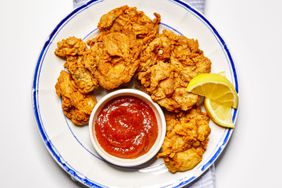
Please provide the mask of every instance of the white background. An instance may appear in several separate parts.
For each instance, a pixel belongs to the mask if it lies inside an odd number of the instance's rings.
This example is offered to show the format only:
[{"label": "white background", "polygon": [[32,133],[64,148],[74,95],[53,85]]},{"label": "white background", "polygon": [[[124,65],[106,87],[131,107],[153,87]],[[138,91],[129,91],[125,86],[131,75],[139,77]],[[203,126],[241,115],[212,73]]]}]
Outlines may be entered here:
[{"label": "white background", "polygon": [[[282,86],[282,57],[282,0],[232,0],[207,0],[206,15],[222,35],[231,51],[235,61],[239,80],[240,100],[240,109],[236,129],[228,146],[216,164],[216,188],[223,188],[254,187],[258,188],[271,187],[282,187],[281,173],[282,163],[282,112],[281,108]],[[36,0],[14,1],[7,1],[1,0],[0,13],[0,71],[0,81],[1,85],[0,100],[1,104],[0,113],[1,122],[0,141],[0,188],[21,187],[59,188],[63,187],[76,188],[82,186],[71,181],[69,177],[54,161],[46,149],[40,136],[33,115],[31,96],[31,90],[34,68],[40,51],[49,34],[62,18],[73,9],[71,0],[56,0],[40,1]]]}]

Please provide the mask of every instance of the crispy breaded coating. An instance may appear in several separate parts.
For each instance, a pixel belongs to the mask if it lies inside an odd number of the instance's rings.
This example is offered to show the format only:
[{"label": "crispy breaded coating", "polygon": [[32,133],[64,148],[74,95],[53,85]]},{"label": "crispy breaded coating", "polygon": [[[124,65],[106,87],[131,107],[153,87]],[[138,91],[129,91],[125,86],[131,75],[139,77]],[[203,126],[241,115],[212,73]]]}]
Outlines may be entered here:
[{"label": "crispy breaded coating", "polygon": [[78,126],[82,126],[87,124],[89,120],[90,115],[97,101],[94,95],[87,95],[80,93],[76,87],[76,86],[69,73],[65,71],[61,71],[60,75],[56,84],[55,87],[57,95],[62,98],[62,108],[64,113],[72,122]]},{"label": "crispy breaded coating", "polygon": [[55,50],[55,54],[60,57],[65,59],[70,56],[72,56],[83,55],[87,47],[85,43],[82,40],[75,37],[68,37],[67,39],[63,39],[63,40],[58,42],[57,45],[57,49]]},{"label": "crispy breaded coating", "polygon": [[114,89],[130,81],[138,68],[139,64],[139,56],[144,46],[155,37],[158,32],[160,18],[159,14],[155,14],[156,18],[152,21],[142,11],[138,11],[135,7],[133,8],[124,5],[123,7],[117,8],[102,16],[98,25],[100,32],[98,36],[88,41],[90,48],[91,54],[94,58],[94,62],[87,62],[85,65],[92,73],[98,81],[100,86],[108,90]]},{"label": "crispy breaded coating", "polygon": [[87,59],[85,59],[89,56],[79,56],[77,57],[68,57],[64,66],[70,73],[72,78],[75,83],[77,88],[81,93],[86,94],[91,92],[95,89],[99,87],[98,81],[85,66],[85,60],[87,63]]},{"label": "crispy breaded coating", "polygon": [[96,39],[95,37],[95,41],[96,42],[92,41],[91,52],[94,59],[93,66],[89,64],[86,65],[93,73],[95,77],[98,81],[100,86],[108,90],[114,89],[125,83],[129,82],[137,69],[140,62],[134,57],[138,52],[130,51],[131,44],[127,35],[116,32],[111,33],[104,33],[100,34]]},{"label": "crispy breaded coating", "polygon": [[118,8],[116,8],[105,14],[101,17],[99,23],[98,22],[98,27],[100,31],[105,30],[106,30],[110,29],[115,21],[120,15],[124,13],[124,11],[128,9],[129,7],[126,5]]},{"label": "crispy breaded coating", "polygon": [[145,15],[143,11],[138,11],[136,7],[128,7],[127,5],[115,9],[102,16],[98,24],[98,27],[101,32],[117,32],[125,34],[129,36],[130,40],[138,40],[139,45],[143,45],[151,40],[158,32],[160,20],[160,15],[154,12],[155,19],[152,21],[149,17]]},{"label": "crispy breaded coating", "polygon": [[90,95],[91,92],[100,86],[108,90],[114,89],[129,82],[138,68],[139,64],[139,58],[142,48],[155,37],[158,32],[160,17],[157,13],[153,21],[141,11],[124,5],[123,7],[117,8],[102,16],[98,25],[100,32],[97,36],[86,43],[81,39],[74,37],[70,37],[58,42],[55,52],[57,56],[62,58],[66,61],[64,65],[68,72],[62,71],[56,85],[56,91],[58,95],[62,97],[62,107],[66,116],[78,125],[82,125],[88,122],[90,111],[85,111],[90,104],[91,108],[96,104],[96,100],[94,96]]},{"label": "crispy breaded coating", "polygon": [[166,165],[170,172],[174,173],[178,171],[184,171],[189,170],[195,167],[202,159],[203,154],[206,149],[208,141],[208,137],[210,133],[209,118],[206,113],[200,111],[200,107],[196,109],[192,109],[187,112],[183,112],[176,114],[167,112],[165,114],[167,126],[167,131],[165,139],[161,151],[158,155],[159,158],[163,158]]},{"label": "crispy breaded coating", "polygon": [[70,37],[68,38],[63,40],[57,43],[57,48],[55,52],[56,55],[66,60],[64,66],[70,73],[74,82],[75,82],[76,86],[79,91],[80,92],[86,94],[91,92],[95,89],[99,87],[98,81],[97,80],[91,72],[87,68],[84,64],[89,64],[89,62],[93,63],[93,57],[89,55],[90,51],[87,47],[86,42],[85,44],[82,40],[75,37]]},{"label": "crispy breaded coating", "polygon": [[138,77],[145,92],[151,95],[151,98],[163,107],[172,112],[186,111],[192,108],[197,102],[199,98],[198,95],[186,92],[185,89],[190,80],[198,74],[201,73],[206,73],[211,71],[211,62],[203,53],[199,48],[197,40],[189,39],[183,36],[176,35],[170,31],[164,30],[163,33],[158,35],[146,48],[141,54],[140,61],[140,66],[138,72]]}]

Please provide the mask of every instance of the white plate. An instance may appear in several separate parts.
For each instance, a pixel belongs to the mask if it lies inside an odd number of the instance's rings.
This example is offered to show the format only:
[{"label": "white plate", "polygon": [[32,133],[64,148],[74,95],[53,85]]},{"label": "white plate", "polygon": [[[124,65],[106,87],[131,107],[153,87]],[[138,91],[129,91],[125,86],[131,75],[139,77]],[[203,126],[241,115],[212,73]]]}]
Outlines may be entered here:
[{"label": "white plate", "polygon": [[[205,17],[190,6],[183,2],[178,0],[114,0],[94,0],[76,9],[61,21],[53,31],[44,45],[36,65],[33,84],[33,92],[34,112],[40,133],[45,144],[50,153],[57,163],[74,179],[88,186],[101,187],[179,187],[189,184],[200,176],[212,165],[222,152],[231,137],[233,130],[221,128],[210,122],[211,130],[208,146],[201,163],[196,166],[193,170],[174,174],[169,173],[162,160],[158,159],[149,165],[141,168],[130,169],[114,167],[101,159],[96,153],[91,145],[87,127],[80,128],[73,125],[64,115],[61,108],[61,100],[56,95],[54,87],[60,72],[63,68],[63,61],[54,55],[57,42],[69,36],[74,36],[85,39],[97,32],[97,24],[101,16],[114,8],[127,4],[130,6],[134,6],[143,11],[152,18],[154,12],[160,13],[162,17],[161,22],[161,28],[171,29],[188,37],[198,39],[201,48],[204,52],[206,56],[210,58],[212,62],[212,72],[216,72],[225,71],[227,77],[234,85],[238,93],[238,85],[235,67],[231,55],[222,38],[216,30]],[[233,121],[235,122],[237,115],[237,110],[233,110]],[[104,94],[99,93],[98,99]]]}]

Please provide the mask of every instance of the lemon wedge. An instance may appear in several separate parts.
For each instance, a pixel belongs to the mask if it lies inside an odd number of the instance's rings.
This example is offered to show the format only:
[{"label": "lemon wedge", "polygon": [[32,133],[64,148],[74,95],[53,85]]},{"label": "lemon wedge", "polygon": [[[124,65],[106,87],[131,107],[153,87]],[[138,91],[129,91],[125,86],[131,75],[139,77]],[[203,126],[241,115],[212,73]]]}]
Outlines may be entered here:
[{"label": "lemon wedge", "polygon": [[209,116],[217,125],[227,128],[234,128],[234,125],[232,121],[232,117],[231,110],[230,106],[223,105],[208,98],[205,98],[204,103],[205,108]]},{"label": "lemon wedge", "polygon": [[234,128],[234,125],[232,121],[232,117],[231,108],[237,108],[238,104],[238,96],[236,91],[232,83],[224,76],[221,74],[205,73],[195,76],[189,83],[187,87],[187,91],[196,94],[200,95],[205,97],[204,104],[206,110],[210,117],[214,122],[220,126],[227,128]]},{"label": "lemon wedge", "polygon": [[223,105],[235,108],[237,108],[238,104],[238,96],[234,87],[232,83],[225,77],[223,75],[210,73],[204,73],[198,75],[192,79],[189,83],[187,87],[187,91],[196,94],[203,96]]}]

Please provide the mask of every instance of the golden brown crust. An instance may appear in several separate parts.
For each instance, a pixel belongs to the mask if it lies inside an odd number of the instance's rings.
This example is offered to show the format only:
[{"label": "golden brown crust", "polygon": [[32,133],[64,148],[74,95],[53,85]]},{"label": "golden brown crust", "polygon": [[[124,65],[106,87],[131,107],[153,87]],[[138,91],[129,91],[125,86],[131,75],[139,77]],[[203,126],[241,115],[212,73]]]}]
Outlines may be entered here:
[{"label": "golden brown crust", "polygon": [[55,87],[57,95],[62,98],[62,108],[65,115],[75,124],[79,126],[82,126],[87,124],[91,113],[97,101],[94,95],[87,95],[80,93],[76,87],[74,82],[71,77],[69,73],[65,71],[61,71],[60,75],[56,84]]},{"label": "golden brown crust", "polygon": [[65,115],[77,125],[82,125],[87,123],[90,112],[85,112],[85,108],[81,105],[85,100],[89,100],[93,107],[97,101],[90,97],[91,92],[100,86],[108,90],[114,89],[130,81],[138,68],[139,64],[139,56],[144,45],[154,38],[158,32],[158,28],[160,21],[160,16],[155,13],[155,18],[152,22],[142,11],[138,11],[135,7],[122,6],[124,7],[117,8],[102,16],[98,25],[100,32],[98,36],[86,42],[76,37],[69,37],[58,42],[55,52],[57,56],[66,60],[64,66],[69,72],[62,71],[55,86],[57,95],[62,97],[62,107]]},{"label": "golden brown crust", "polygon": [[103,16],[102,16],[98,24],[98,27],[101,32],[117,32],[125,34],[132,40],[136,40],[139,42],[137,43],[146,44],[144,43],[151,41],[149,40],[155,37],[155,36],[158,32],[160,20],[160,15],[156,13],[154,13],[155,19],[152,21],[149,17],[145,15],[143,11],[138,11],[136,7],[132,7],[125,6],[114,9]]},{"label": "golden brown crust", "polygon": [[57,43],[57,49],[55,50],[55,54],[60,57],[66,60],[66,62],[64,66],[70,73],[74,82],[75,82],[77,89],[82,93],[86,94],[91,92],[95,89],[99,87],[97,79],[91,74],[90,70],[89,70],[85,67],[85,63],[87,63],[92,60],[89,55],[89,51],[86,44],[82,40],[75,37],[70,37],[68,38],[63,40]]},{"label": "golden brown crust", "polygon": [[170,31],[164,30],[163,33],[158,35],[153,41],[149,43],[145,50],[141,53],[140,62],[140,66],[138,72],[138,78],[143,86],[145,91],[150,94],[153,100],[169,111],[173,112],[186,111],[192,108],[197,102],[199,98],[197,95],[186,92],[185,89],[190,80],[198,74],[210,72],[211,68],[211,62],[203,53],[199,48],[196,40],[185,38],[187,37],[176,35]]},{"label": "golden brown crust", "polygon": [[71,57],[67,58],[67,60],[64,66],[70,73],[75,83],[77,88],[81,93],[86,94],[91,92],[95,89],[99,87],[98,81],[85,66],[85,62],[83,62],[88,60],[85,58],[89,57],[87,55],[85,56]]},{"label": "golden brown crust", "polygon": [[[128,36],[124,34],[116,32],[110,33],[101,33],[93,42],[92,40],[91,52],[94,59],[95,68],[90,70],[93,70],[94,77],[98,80],[100,86],[108,90],[114,89],[125,83],[127,83],[130,81],[138,67],[139,63],[137,59],[134,57],[136,52],[131,51],[131,46]],[[92,65],[88,65],[89,67]]]},{"label": "golden brown crust", "polygon": [[158,155],[159,158],[163,158],[166,165],[170,172],[174,173],[178,171],[184,171],[189,170],[195,167],[202,159],[203,154],[206,149],[208,141],[208,137],[211,131],[209,125],[209,119],[206,113],[201,112],[200,108],[192,109],[187,112],[182,112],[177,114],[168,112],[165,114],[167,126],[167,131],[165,139],[162,147],[162,151]]},{"label": "golden brown crust", "polygon": [[92,71],[95,77],[99,80],[99,85],[108,90],[114,89],[130,81],[138,68],[139,64],[139,55],[144,45],[145,45],[157,35],[160,21],[160,17],[157,13],[153,21],[144,14],[144,12],[138,10],[134,7],[122,6],[124,7],[117,8],[102,16],[98,25],[100,33],[97,37],[88,41],[91,51],[96,67]]},{"label": "golden brown crust", "polygon": [[60,57],[65,59],[70,56],[72,56],[83,55],[86,49],[86,45],[82,40],[75,37],[68,37],[67,39],[63,39],[63,40],[58,42],[57,45],[57,49],[55,50],[55,54]]}]

